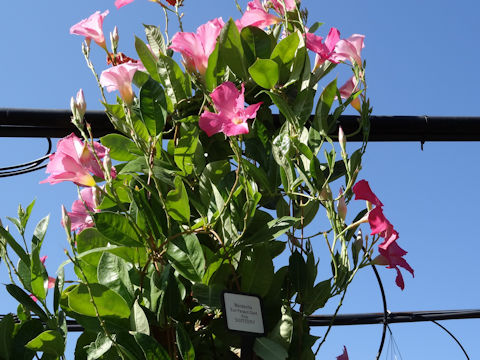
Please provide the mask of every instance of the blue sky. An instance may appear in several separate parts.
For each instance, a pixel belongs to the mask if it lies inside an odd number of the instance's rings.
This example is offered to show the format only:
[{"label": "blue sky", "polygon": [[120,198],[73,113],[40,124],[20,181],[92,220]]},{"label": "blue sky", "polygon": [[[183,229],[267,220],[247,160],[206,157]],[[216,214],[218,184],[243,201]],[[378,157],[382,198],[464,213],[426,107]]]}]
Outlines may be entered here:
[{"label": "blue sky", "polygon": [[[400,233],[399,245],[409,252],[406,258],[415,270],[415,279],[405,273],[406,289],[402,292],[394,284],[394,271],[381,268],[380,272],[386,289],[389,309],[394,311],[478,308],[480,304],[478,255],[480,248],[476,226],[479,220],[477,209],[480,195],[477,190],[480,167],[478,161],[479,143],[426,143],[422,152],[419,143],[369,143],[360,178],[366,178],[384,205],[385,214]],[[366,36],[363,55],[367,62],[368,93],[376,115],[440,115],[477,116],[479,111],[477,97],[479,46],[478,6],[476,1],[413,0],[393,1],[374,0],[333,2],[304,0],[302,4],[309,9],[309,22],[320,21],[326,24],[316,33],[325,35],[331,26],[338,27],[343,38],[357,32]],[[69,34],[69,27],[97,10],[111,10],[103,25],[106,33],[118,24],[120,35],[120,50],[134,58],[133,34],[143,37],[142,23],[164,26],[163,13],[159,7],[145,0],[139,0],[119,10],[114,7],[113,0],[0,1],[0,38],[2,42],[0,107],[51,109],[69,108],[69,98],[83,87],[89,109],[101,109],[99,92],[81,54],[82,38]],[[50,212],[52,222],[44,245],[48,271],[53,274],[64,259],[63,248],[67,246],[63,230],[60,226],[60,204],[70,207],[77,194],[72,184],[40,185],[39,181],[46,177],[43,171],[12,178],[0,179],[0,219],[16,214],[17,203],[27,205],[34,197],[38,200],[33,215],[33,223]],[[462,354],[456,344],[443,332],[431,323],[391,325],[403,359],[461,359]],[[319,354],[318,359],[334,359],[346,344],[352,360],[373,359],[376,353],[381,333],[381,325],[335,327]],[[382,308],[378,287],[370,269],[365,269],[351,285],[342,309],[343,313],[380,312]],[[238,17],[233,0],[186,0],[184,26],[186,31],[194,31],[198,26],[214,17]],[[0,139],[1,167],[37,158],[46,151],[46,141],[41,139]],[[472,359],[480,357],[477,337],[480,319],[443,322],[462,342]],[[92,58],[99,72],[105,67],[104,53],[92,46]],[[2,313],[15,310],[15,304],[1,287]],[[320,261],[320,267],[328,277],[328,260],[324,256]],[[337,304],[335,298],[324,313],[331,313]],[[1,283],[9,282],[3,268],[0,274]],[[339,82],[346,80],[349,74],[339,73]],[[354,217],[356,209],[353,204],[348,216]],[[172,19],[171,36],[175,32]],[[322,335],[323,328],[315,330]]]}]

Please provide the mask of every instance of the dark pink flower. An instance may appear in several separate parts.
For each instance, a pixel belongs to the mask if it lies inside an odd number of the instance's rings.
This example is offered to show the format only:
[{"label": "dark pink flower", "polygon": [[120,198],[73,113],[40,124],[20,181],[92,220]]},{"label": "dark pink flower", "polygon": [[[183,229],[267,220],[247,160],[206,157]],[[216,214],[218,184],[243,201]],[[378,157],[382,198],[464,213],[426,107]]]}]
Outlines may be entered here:
[{"label": "dark pink flower", "polygon": [[206,111],[200,116],[199,123],[200,128],[206,132],[208,136],[221,132],[228,136],[232,136],[237,135],[249,133],[247,119],[254,119],[258,110],[262,102],[245,107],[244,94],[244,84],[240,92],[232,82],[225,82],[217,87],[211,94],[212,99],[217,113]]},{"label": "dark pink flower", "polygon": [[306,33],[306,47],[317,54],[315,64],[316,62],[315,68],[322,64],[327,60],[334,63],[338,63],[335,53],[335,47],[337,43],[340,39],[340,33],[337,29],[332,27],[323,44],[323,38],[312,33]]},{"label": "dark pink flower", "polygon": [[267,12],[259,0],[255,0],[248,2],[247,9],[240,19],[236,21],[236,24],[239,30],[239,31],[245,27],[249,26],[253,26],[261,28],[264,28],[282,21],[282,19]]},{"label": "dark pink flower", "polygon": [[[57,145],[57,151],[53,154],[51,154],[49,163],[45,171],[50,174],[48,178],[40,182],[53,184],[65,181],[71,181],[80,186],[95,186],[95,181],[92,174],[103,179],[104,176],[102,170],[91,150],[90,145],[85,144],[73,133],[68,136],[60,140]],[[101,160],[109,150],[97,142],[92,143],[97,156]]]},{"label": "dark pink flower", "polygon": [[89,18],[81,20],[80,22],[74,25],[70,29],[70,33],[78,35],[85,36],[87,41],[93,40],[95,42],[100,46],[106,50],[106,45],[103,30],[102,28],[104,19],[108,14],[109,12],[107,9],[105,12],[101,13],[98,11],[91,15]]},{"label": "dark pink flower", "polygon": [[337,42],[334,49],[335,55],[334,57],[337,62],[341,61],[345,61],[356,62],[361,67],[361,52],[364,47],[364,40],[365,36],[358,34],[354,34],[347,39],[343,39]]},{"label": "dark pink flower", "polygon": [[139,63],[128,62],[107,69],[102,72],[100,78],[100,84],[106,88],[108,92],[118,90],[122,99],[129,105],[133,103],[134,95],[132,87],[132,82],[136,71],[141,71],[145,69],[142,63],[138,62]]},{"label": "dark pink flower", "polygon": [[368,201],[374,205],[377,206],[384,206],[381,202],[377,197],[372,191],[367,181],[365,180],[360,180],[354,185],[352,189],[355,195],[355,200],[364,200]]},{"label": "dark pink flower", "polygon": [[379,246],[379,250],[380,254],[374,259],[374,263],[381,265],[387,265],[387,268],[395,269],[397,273],[396,279],[396,283],[403,291],[404,287],[404,282],[403,277],[400,271],[399,266],[405,269],[411,273],[414,278],[414,271],[411,267],[406,261],[403,257],[408,253],[401,248],[400,247],[395,240],[388,245],[389,246],[383,247]]},{"label": "dark pink flower", "polygon": [[172,39],[170,48],[177,52],[181,53],[185,67],[189,72],[197,71],[201,74],[204,74],[208,65],[208,58],[215,48],[217,39],[224,24],[223,20],[220,18],[216,18],[199,27],[196,33],[186,32],[177,32]]},{"label": "dark pink flower", "polygon": [[338,360],[349,360],[348,353],[346,348],[344,345],[343,353],[335,358]]},{"label": "dark pink flower", "polygon": [[72,211],[68,213],[71,223],[71,231],[81,231],[88,227],[92,227],[94,224],[93,220],[89,212],[98,212],[99,210],[95,209],[96,206],[94,196],[94,188],[88,187],[90,188],[85,188],[80,191],[80,199],[73,202],[72,207]]}]

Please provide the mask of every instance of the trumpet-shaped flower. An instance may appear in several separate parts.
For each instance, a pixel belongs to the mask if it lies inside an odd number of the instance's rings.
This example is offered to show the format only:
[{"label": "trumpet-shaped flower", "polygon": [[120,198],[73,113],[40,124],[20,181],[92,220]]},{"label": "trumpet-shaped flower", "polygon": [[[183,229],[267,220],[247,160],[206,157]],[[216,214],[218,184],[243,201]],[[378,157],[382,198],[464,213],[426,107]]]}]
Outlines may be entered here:
[{"label": "trumpet-shaped flower", "polygon": [[343,353],[335,358],[338,360],[349,360],[348,353],[346,348],[344,345]]},{"label": "trumpet-shaped flower", "polygon": [[[352,94],[354,92],[358,90],[357,85],[358,85],[358,81],[356,77],[352,76],[346,83],[339,88],[340,96],[344,99],[345,99],[349,98]],[[361,103],[359,97],[357,96],[356,98],[351,101],[350,105],[355,108],[358,112],[361,112]]]},{"label": "trumpet-shaped flower", "polygon": [[[97,212],[94,195],[94,188],[90,187],[89,188],[85,188],[80,191],[80,199],[74,201],[72,205],[72,211],[68,213],[71,223],[71,231],[81,231],[86,228],[91,227],[94,225],[90,212]],[[62,221],[62,226],[64,225]]]},{"label": "trumpet-shaped flower", "polygon": [[387,265],[387,268],[395,269],[397,273],[396,279],[396,283],[403,291],[404,287],[404,281],[399,266],[410,272],[414,278],[414,270],[407,262],[403,257],[408,253],[398,245],[396,241],[392,242],[385,248],[379,247],[380,254],[374,259],[374,263],[382,265]]},{"label": "trumpet-shaped flower", "polygon": [[339,61],[336,56],[335,49],[336,45],[340,39],[340,33],[337,29],[332,27],[329,32],[323,44],[323,38],[312,33],[306,33],[306,47],[317,54],[315,64],[316,62],[315,68],[322,64],[327,60],[334,63],[338,63]]},{"label": "trumpet-shaped flower", "polygon": [[261,28],[264,28],[282,21],[282,19],[269,13],[265,9],[260,0],[256,0],[248,2],[247,9],[240,19],[236,21],[236,24],[239,30],[239,31],[245,27],[249,26],[253,26]]},{"label": "trumpet-shaped flower", "polygon": [[242,88],[240,92],[232,82],[225,82],[216,88],[211,95],[217,113],[206,111],[200,116],[199,123],[200,128],[206,132],[208,136],[221,132],[228,136],[232,136],[237,135],[249,133],[247,119],[255,118],[258,110],[262,102],[245,107],[244,96],[244,86],[242,83]]},{"label": "trumpet-shaped flower", "polygon": [[74,25],[70,29],[70,33],[78,35],[85,36],[86,40],[88,41],[92,40],[96,43],[102,48],[106,49],[106,45],[104,35],[102,28],[103,23],[104,19],[109,12],[107,9],[106,11],[101,14],[99,10],[86,19],[81,20],[80,22]]},{"label": "trumpet-shaped flower", "polygon": [[286,8],[286,11],[290,11],[295,10],[296,6],[296,1],[294,0],[271,0],[271,2],[274,8],[279,14],[284,15]]},{"label": "trumpet-shaped flower", "polygon": [[[45,171],[50,174],[48,178],[40,182],[53,184],[65,181],[71,181],[80,186],[95,186],[95,181],[92,175],[103,178],[103,174],[101,168],[92,152],[90,147],[83,143],[74,133],[60,140],[57,145],[57,151],[50,155],[50,160]],[[109,150],[95,141],[93,144],[98,159],[102,159]]]},{"label": "trumpet-shaped flower", "polygon": [[335,54],[334,57],[337,62],[342,61],[351,61],[352,63],[356,62],[361,67],[361,52],[364,47],[364,40],[365,36],[358,34],[354,34],[347,39],[343,39],[337,42],[334,50]]},{"label": "trumpet-shaped flower", "polygon": [[383,204],[372,191],[367,181],[365,180],[360,180],[354,185],[352,189],[355,195],[355,200],[365,200],[371,203],[376,206],[383,206]]},{"label": "trumpet-shaped flower", "polygon": [[192,72],[196,70],[201,74],[204,74],[208,65],[208,58],[215,48],[217,39],[225,23],[221,18],[217,18],[200,26],[195,33],[185,32],[177,32],[172,39],[170,48],[182,54],[185,67],[188,71]]},{"label": "trumpet-shaped flower", "polygon": [[134,96],[132,87],[132,83],[133,77],[136,71],[140,71],[145,69],[142,63],[136,63],[130,62],[128,63],[124,63],[110,68],[102,72],[100,78],[100,82],[102,86],[106,87],[107,91],[110,92],[118,90],[122,99],[128,104],[132,104]]}]

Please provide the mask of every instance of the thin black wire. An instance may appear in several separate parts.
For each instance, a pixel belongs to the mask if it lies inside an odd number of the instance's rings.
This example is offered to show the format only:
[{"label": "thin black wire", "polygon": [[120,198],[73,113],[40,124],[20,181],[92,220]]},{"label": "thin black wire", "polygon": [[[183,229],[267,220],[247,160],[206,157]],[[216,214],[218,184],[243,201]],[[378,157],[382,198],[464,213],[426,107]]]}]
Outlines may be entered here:
[{"label": "thin black wire", "polygon": [[388,325],[388,315],[389,313],[387,308],[387,304],[386,297],[382,281],[378,272],[375,265],[371,264],[372,268],[375,274],[380,290],[382,298],[383,307],[384,313],[384,318],[382,335],[381,340],[377,354],[376,359],[377,360],[379,360],[382,353],[385,341],[386,333]]},{"label": "thin black wire", "polygon": [[52,149],[52,142],[50,137],[47,137],[48,147],[46,154],[42,157],[38,159],[28,162],[12,166],[4,167],[0,168],[0,178],[14,176],[36,171],[40,169],[44,168],[48,165],[43,163],[49,159],[50,153]]},{"label": "thin black wire", "polygon": [[436,321],[435,320],[431,320],[432,322],[441,328],[451,336],[455,341],[461,349],[465,355],[468,360],[470,360],[470,359],[466,351],[458,339],[445,327]]}]

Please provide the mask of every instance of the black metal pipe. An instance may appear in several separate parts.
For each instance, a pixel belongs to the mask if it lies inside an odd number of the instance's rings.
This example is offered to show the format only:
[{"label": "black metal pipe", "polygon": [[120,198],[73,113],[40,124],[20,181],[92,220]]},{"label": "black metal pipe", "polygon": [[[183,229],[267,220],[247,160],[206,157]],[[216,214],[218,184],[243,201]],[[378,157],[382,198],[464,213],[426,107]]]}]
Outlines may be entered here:
[{"label": "black metal pipe", "polygon": [[[480,310],[457,310],[435,311],[423,311],[401,312],[392,312],[388,314],[388,324],[397,323],[422,322],[436,320],[470,319],[476,318],[480,318]],[[383,324],[385,320],[384,313],[367,313],[365,314],[353,314],[337,315],[333,322],[334,326],[343,325],[356,325],[379,324]],[[310,326],[327,326],[332,322],[332,315],[315,315],[308,318],[308,322]]]},{"label": "black metal pipe", "polygon": [[[369,141],[413,141],[417,142],[438,141],[480,141],[480,117],[440,116],[383,116],[373,115],[370,120],[371,127]],[[0,137],[44,137],[61,138],[77,130],[70,122],[71,114],[69,110],[23,109],[16,109],[0,108]],[[103,111],[86,111],[85,120],[90,123],[95,137],[99,137],[114,131],[113,127]],[[351,115],[344,115],[339,118],[339,122],[342,126],[346,134],[354,132],[357,128],[357,116]],[[363,137],[359,134],[349,139],[349,141],[361,141]]]}]

